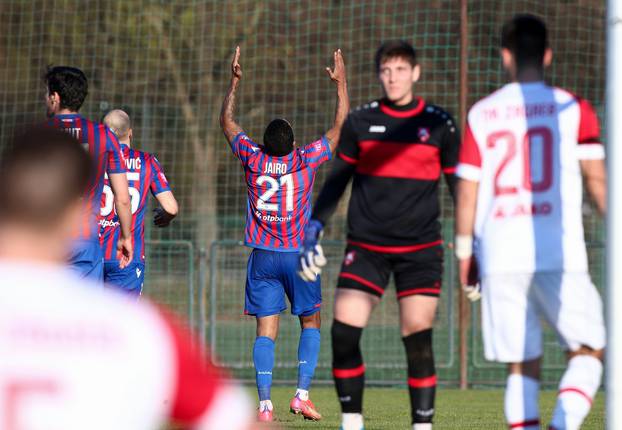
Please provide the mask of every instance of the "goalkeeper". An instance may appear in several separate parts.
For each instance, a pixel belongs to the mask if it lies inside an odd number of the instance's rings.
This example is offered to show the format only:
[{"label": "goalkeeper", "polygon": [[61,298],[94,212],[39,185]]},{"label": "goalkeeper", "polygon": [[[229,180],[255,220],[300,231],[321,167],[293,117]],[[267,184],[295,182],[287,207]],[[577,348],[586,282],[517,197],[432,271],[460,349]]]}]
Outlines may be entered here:
[{"label": "goalkeeper", "polygon": [[408,378],[413,426],[415,430],[432,429],[436,380],[432,346],[432,327],[441,288],[443,253],[439,216],[439,182],[443,172],[453,197],[460,134],[452,117],[444,110],[413,95],[413,84],[419,79],[420,69],[413,46],[403,41],[388,41],[378,49],[375,60],[376,72],[384,91],[384,97],[356,109],[348,116],[341,133],[340,143],[331,173],[321,191],[305,233],[305,239],[300,265],[303,279],[311,280],[320,273],[323,258],[318,243],[323,228],[334,211],[349,181],[353,180],[348,212],[348,242],[337,286],[332,331],[333,375],[342,411],[342,430],[363,429],[362,404],[365,370],[360,347],[361,334],[375,308],[385,292],[390,276],[394,275],[399,305],[401,333],[408,362]]}]

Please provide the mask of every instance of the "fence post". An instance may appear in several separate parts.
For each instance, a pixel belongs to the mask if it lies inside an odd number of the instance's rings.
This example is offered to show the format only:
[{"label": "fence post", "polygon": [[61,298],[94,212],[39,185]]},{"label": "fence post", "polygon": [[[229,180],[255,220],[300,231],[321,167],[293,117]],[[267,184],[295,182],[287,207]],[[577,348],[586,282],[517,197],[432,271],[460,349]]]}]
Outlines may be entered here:
[{"label": "fence post", "polygon": [[[468,76],[468,59],[467,55],[468,47],[468,27],[467,4],[468,0],[461,0],[460,7],[460,79],[459,102],[461,130],[464,134],[465,129],[467,112]],[[459,292],[459,335],[460,389],[466,389],[468,386],[468,336],[469,306],[464,295]]]},{"label": "fence post", "polygon": [[210,337],[210,349],[212,360],[214,360],[216,349],[216,340],[217,336],[216,323],[216,302],[217,298],[216,275],[216,260],[215,256],[216,250],[219,244],[217,240],[211,243],[209,256],[210,264],[209,286],[210,290],[210,309],[209,313]]},{"label": "fence post", "polygon": [[206,345],[207,327],[206,300],[206,290],[205,288],[207,280],[207,255],[206,248],[202,246],[199,250],[199,293],[199,316],[200,320],[199,323],[200,345],[203,350],[205,349]]}]

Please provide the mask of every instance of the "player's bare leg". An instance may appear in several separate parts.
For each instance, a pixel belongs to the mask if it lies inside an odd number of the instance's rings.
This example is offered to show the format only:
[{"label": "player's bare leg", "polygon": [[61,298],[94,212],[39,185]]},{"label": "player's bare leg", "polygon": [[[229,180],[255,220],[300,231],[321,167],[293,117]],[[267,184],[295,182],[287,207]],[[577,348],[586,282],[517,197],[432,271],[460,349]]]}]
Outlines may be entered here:
[{"label": "player's bare leg", "polygon": [[322,418],[321,414],[318,412],[309,397],[309,391],[311,383],[317,363],[320,349],[320,337],[321,315],[320,310],[310,315],[304,316],[300,316],[301,333],[298,351],[298,361],[299,361],[297,390],[290,403],[290,412],[297,414],[301,414],[306,419],[317,421]]},{"label": "player's bare leg", "polygon": [[528,430],[536,430],[540,428],[539,407],[539,387],[541,364],[540,357],[523,362],[508,364],[508,376],[505,393],[504,407],[506,419],[510,427]]},{"label": "player's bare leg", "polygon": [[551,430],[565,429],[572,430],[578,429],[589,412],[595,395],[600,385],[603,369],[604,349],[595,350],[583,345],[578,350],[569,352],[567,369],[560,382],[558,396],[550,426]]},{"label": "player's bare leg", "polygon": [[342,430],[363,430],[362,404],[364,385],[364,377],[365,369],[360,348],[360,340],[363,329],[367,324],[373,310],[380,301],[379,297],[365,292],[353,289],[339,288],[336,293],[334,308],[334,322],[331,330],[333,358],[333,374],[336,388],[342,411]]},{"label": "player's bare leg", "polygon": [[272,371],[274,364],[274,345],[278,334],[279,324],[279,314],[255,318],[257,322],[256,338],[253,350],[253,358],[256,375],[256,381],[259,399],[259,408],[258,417],[259,421],[273,421],[273,406],[271,400]]},{"label": "player's bare leg", "polygon": [[408,369],[408,382],[411,406],[412,425],[414,430],[428,430],[432,428],[432,421],[434,413],[434,405],[436,385],[436,377],[432,344],[432,329],[438,302],[438,297],[419,295],[406,296],[399,300],[400,320],[401,333],[406,352]]}]

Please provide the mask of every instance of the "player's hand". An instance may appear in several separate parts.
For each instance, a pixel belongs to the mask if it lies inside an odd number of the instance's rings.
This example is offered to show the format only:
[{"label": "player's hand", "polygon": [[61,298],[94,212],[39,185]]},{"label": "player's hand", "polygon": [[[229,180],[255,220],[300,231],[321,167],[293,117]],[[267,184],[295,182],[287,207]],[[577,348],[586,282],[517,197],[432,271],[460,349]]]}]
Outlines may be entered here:
[{"label": "player's hand", "polygon": [[481,298],[481,284],[479,278],[479,272],[477,263],[473,255],[471,258],[459,260],[459,278],[462,289],[467,297],[471,302],[475,302]]},{"label": "player's hand", "polygon": [[154,214],[154,220],[153,218],[154,225],[160,228],[167,227],[170,223],[174,217],[162,208],[158,207],[153,210]]},{"label": "player's hand", "polygon": [[342,54],[340,49],[334,52],[334,66],[332,71],[328,66],[326,69],[326,71],[333,82],[334,82],[338,85],[342,85],[346,83],[346,74],[345,65]]},{"label": "player's hand", "polygon": [[232,79],[233,80],[240,80],[242,77],[242,69],[239,63],[240,51],[240,47],[238,46],[237,45],[231,65]]},{"label": "player's hand", "polygon": [[119,266],[122,270],[129,265],[133,258],[133,249],[131,237],[126,238],[122,237],[117,241],[117,258],[119,261]]},{"label": "player's hand", "polygon": [[326,265],[327,261],[324,255],[323,250],[319,242],[322,236],[323,226],[321,222],[317,220],[311,219],[304,230],[304,238],[303,245],[300,252],[300,265],[298,275],[304,280],[308,282],[315,281],[322,271],[322,267]]}]

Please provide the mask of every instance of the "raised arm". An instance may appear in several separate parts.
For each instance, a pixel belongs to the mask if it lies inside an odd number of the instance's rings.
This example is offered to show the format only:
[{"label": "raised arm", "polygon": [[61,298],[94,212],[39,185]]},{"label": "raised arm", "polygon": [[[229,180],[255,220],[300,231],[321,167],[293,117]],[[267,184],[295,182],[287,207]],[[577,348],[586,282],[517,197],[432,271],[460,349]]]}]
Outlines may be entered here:
[{"label": "raised arm", "polygon": [[326,138],[329,140],[331,152],[334,153],[339,142],[341,130],[350,109],[349,98],[347,90],[347,83],[345,66],[340,48],[334,54],[334,66],[333,70],[327,67],[326,70],[331,79],[336,84],[337,96],[337,104],[335,114],[334,126],[326,132]]},{"label": "raised arm", "polygon": [[220,117],[220,125],[223,132],[229,143],[231,143],[238,134],[244,130],[234,121],[235,97],[235,93],[242,77],[242,70],[239,63],[240,49],[238,45],[235,51],[234,57],[231,64],[231,78],[230,85],[222,105]]}]

